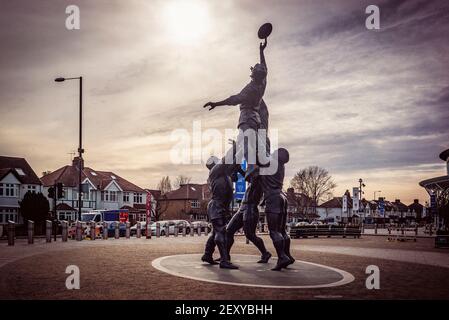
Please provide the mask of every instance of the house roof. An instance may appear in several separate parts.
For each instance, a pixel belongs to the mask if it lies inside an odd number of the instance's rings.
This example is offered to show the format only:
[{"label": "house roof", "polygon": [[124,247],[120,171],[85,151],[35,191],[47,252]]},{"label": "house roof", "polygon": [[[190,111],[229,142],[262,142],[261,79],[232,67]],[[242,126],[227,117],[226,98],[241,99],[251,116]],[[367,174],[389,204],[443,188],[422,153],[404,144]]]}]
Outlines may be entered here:
[{"label": "house roof", "polygon": [[78,211],[69,205],[65,203],[60,203],[56,205],[56,210],[67,211]]},{"label": "house roof", "polygon": [[[178,189],[171,191],[165,194],[165,198],[168,200],[202,200],[207,199],[210,192],[207,184],[194,184],[188,183],[190,184],[185,184],[181,185]],[[161,199],[164,200],[166,199]]]},{"label": "house roof", "polygon": [[[0,156],[0,179],[7,175],[8,173],[12,172],[22,184],[34,184],[41,185],[42,183],[36,174],[28,163],[24,158],[3,156]],[[19,169],[20,173],[17,169]]]},{"label": "house roof", "polygon": [[[83,182],[87,177],[98,190],[103,190],[113,181],[115,181],[123,191],[134,192],[144,192],[144,190],[136,185],[123,178],[111,171],[98,171],[88,167],[84,167],[82,173],[82,178]],[[77,166],[73,165],[67,165],[40,178],[43,184],[46,187],[56,184],[54,183],[62,183],[68,187],[74,187],[78,186],[79,172]]]},{"label": "house roof", "polygon": [[[327,201],[320,205],[319,206],[319,207],[324,208],[342,208],[343,204],[342,197],[335,197]],[[349,198],[348,196],[348,208],[352,208],[352,198]]]},{"label": "house roof", "polygon": [[146,189],[144,190],[151,193],[151,194],[156,200],[160,198],[161,196],[161,191],[156,189]]},{"label": "house roof", "polygon": [[414,203],[410,204],[408,207],[410,211],[415,211],[417,213],[422,213],[424,206],[421,204],[416,200],[415,199]]}]

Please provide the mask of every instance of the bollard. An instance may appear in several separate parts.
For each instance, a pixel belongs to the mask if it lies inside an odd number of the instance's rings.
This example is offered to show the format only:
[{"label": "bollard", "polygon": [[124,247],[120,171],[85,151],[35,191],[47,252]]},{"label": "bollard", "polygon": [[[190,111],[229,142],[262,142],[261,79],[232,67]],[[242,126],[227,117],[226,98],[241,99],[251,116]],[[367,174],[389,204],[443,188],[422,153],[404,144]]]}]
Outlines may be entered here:
[{"label": "bollard", "polygon": [[158,222],[156,222],[156,237],[159,238],[160,236],[160,223]]},{"label": "bollard", "polygon": [[197,230],[198,237],[199,236],[201,236],[201,225],[198,225]]},{"label": "bollard", "polygon": [[418,227],[415,227],[415,236],[418,236]]},{"label": "bollard", "polygon": [[108,224],[107,222],[103,222],[103,240],[107,240],[108,238]]},{"label": "bollard", "polygon": [[61,221],[62,232],[61,237],[62,235],[62,240],[63,242],[67,242],[68,238],[68,222],[66,221]]},{"label": "bollard", "polygon": [[90,236],[91,240],[95,240],[96,236],[96,232],[95,231],[96,225],[94,221],[91,221],[90,224]]},{"label": "bollard", "polygon": [[374,233],[377,235],[378,231],[378,226],[376,222],[375,227]]},{"label": "bollard", "polygon": [[174,228],[174,236],[177,237],[178,237],[179,229],[179,225],[175,225]]},{"label": "bollard", "polygon": [[190,236],[194,237],[192,236],[194,236],[194,230],[195,232],[194,227],[195,226],[191,225],[190,230]]},{"label": "bollard", "polygon": [[263,233],[263,224],[261,223],[260,222],[258,228],[259,226],[258,230],[259,228],[259,233]]},{"label": "bollard", "polygon": [[250,239],[246,238],[246,244],[249,244],[249,240]]},{"label": "bollard", "polygon": [[129,239],[130,237],[130,223],[128,220],[126,223],[126,239]]},{"label": "bollard", "polygon": [[207,237],[209,233],[209,229],[208,225],[206,225],[205,230],[205,234]]},{"label": "bollard", "polygon": [[347,228],[345,225],[344,230],[343,238],[346,238],[346,232]]},{"label": "bollard", "polygon": [[82,241],[82,228],[81,223],[82,222],[78,221],[76,223],[76,240],[78,241]]},{"label": "bollard", "polygon": [[120,235],[120,228],[119,230],[120,225],[119,221],[115,221],[115,234],[114,238],[117,239],[119,239]]},{"label": "bollard", "polygon": [[146,227],[146,237],[147,239],[151,239],[152,235],[152,231],[151,224],[149,223],[147,223],[145,229]]},{"label": "bollard", "polygon": [[14,246],[15,238],[15,222],[13,221],[8,221],[8,246]]},{"label": "bollard", "polygon": [[182,236],[185,237],[186,235],[186,226],[184,223],[182,230]]},{"label": "bollard", "polygon": [[137,222],[136,231],[136,236],[137,238],[141,238],[141,222]]},{"label": "bollard", "polygon": [[28,244],[33,244],[34,242],[34,222],[30,220],[28,220]]},{"label": "bollard", "polygon": [[52,228],[52,221],[48,220],[46,220],[46,242],[49,243],[51,242]]},{"label": "bollard", "polygon": [[165,236],[168,237],[169,237],[169,230],[170,232],[169,228],[169,224],[167,222],[165,225]]}]

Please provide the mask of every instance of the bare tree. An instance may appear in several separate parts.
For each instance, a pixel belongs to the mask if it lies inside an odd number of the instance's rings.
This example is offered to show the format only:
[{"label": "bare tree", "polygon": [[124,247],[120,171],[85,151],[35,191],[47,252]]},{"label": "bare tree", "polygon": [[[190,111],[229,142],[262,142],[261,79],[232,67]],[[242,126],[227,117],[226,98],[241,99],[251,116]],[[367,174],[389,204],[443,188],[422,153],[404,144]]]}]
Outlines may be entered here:
[{"label": "bare tree", "polygon": [[172,189],[171,182],[169,176],[164,176],[166,177],[161,178],[160,182],[158,184],[157,189],[160,190],[162,195],[163,195],[171,191]]},{"label": "bare tree", "polygon": [[152,208],[152,214],[154,217],[155,221],[159,221],[164,213],[167,211],[168,207],[168,200],[166,194],[161,194],[159,198],[157,199],[156,200],[156,207],[154,208]]},{"label": "bare tree", "polygon": [[327,199],[331,197],[333,191],[336,187],[336,185],[332,179],[332,177],[326,169],[316,166],[309,166],[307,169],[303,169],[296,173],[292,180],[290,184],[294,188],[296,192],[303,194],[308,197],[312,200],[312,207],[315,214],[316,212],[316,207],[323,199]]},{"label": "bare tree", "polygon": [[190,182],[192,178],[187,176],[181,175],[179,175],[176,179],[175,185],[175,189],[178,189],[181,185],[190,183]]}]

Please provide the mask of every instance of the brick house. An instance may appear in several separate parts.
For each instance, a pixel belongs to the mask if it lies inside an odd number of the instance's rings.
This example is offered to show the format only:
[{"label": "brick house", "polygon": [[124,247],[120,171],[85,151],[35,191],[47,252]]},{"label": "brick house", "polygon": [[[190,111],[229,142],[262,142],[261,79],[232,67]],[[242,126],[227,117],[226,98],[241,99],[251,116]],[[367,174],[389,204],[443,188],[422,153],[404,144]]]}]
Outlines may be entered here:
[{"label": "brick house", "polygon": [[167,193],[164,196],[160,198],[161,206],[166,208],[159,220],[168,220],[179,219],[191,221],[202,220],[207,220],[207,203],[210,198],[210,192],[207,184],[195,184],[190,183],[182,185],[177,189]]}]

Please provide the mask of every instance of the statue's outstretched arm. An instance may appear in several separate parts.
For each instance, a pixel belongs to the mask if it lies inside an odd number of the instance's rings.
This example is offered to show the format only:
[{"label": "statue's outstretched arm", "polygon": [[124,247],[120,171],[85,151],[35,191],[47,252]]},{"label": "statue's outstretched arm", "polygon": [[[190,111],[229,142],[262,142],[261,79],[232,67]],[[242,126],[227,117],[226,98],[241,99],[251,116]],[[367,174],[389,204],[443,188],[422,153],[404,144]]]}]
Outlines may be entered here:
[{"label": "statue's outstretched arm", "polygon": [[211,110],[218,106],[231,105],[237,105],[241,103],[242,103],[243,100],[241,95],[239,94],[231,96],[230,97],[224,100],[216,102],[209,102],[207,103],[203,106],[204,108],[209,107],[209,110]]},{"label": "statue's outstretched arm", "polygon": [[266,62],[264,54],[264,51],[267,45],[267,40],[265,37],[264,43],[260,43],[260,63],[265,66],[266,69],[267,67]]}]

